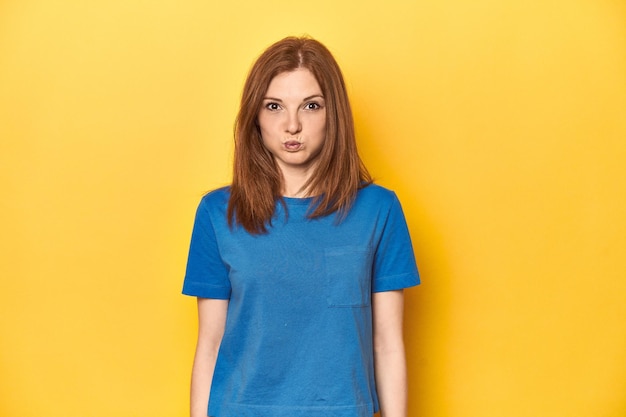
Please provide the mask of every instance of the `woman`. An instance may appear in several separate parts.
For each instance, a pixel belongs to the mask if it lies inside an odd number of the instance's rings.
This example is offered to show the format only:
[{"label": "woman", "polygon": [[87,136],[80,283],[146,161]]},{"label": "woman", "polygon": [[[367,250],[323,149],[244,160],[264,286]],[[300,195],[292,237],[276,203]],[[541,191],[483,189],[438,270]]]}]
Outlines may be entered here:
[{"label": "woman", "polygon": [[418,284],[419,280],[406,223],[395,193],[374,184],[357,154],[352,115],[341,71],[328,49],[314,39],[289,37],[270,46],[256,61],[245,84],[235,131],[234,175],[231,186],[216,190],[204,196],[198,208],[192,237],[183,293],[198,297],[199,332],[191,383],[191,417],[209,416],[222,417],[370,417],[380,409],[384,417],[406,417],[406,370],[402,336],[403,288]]}]

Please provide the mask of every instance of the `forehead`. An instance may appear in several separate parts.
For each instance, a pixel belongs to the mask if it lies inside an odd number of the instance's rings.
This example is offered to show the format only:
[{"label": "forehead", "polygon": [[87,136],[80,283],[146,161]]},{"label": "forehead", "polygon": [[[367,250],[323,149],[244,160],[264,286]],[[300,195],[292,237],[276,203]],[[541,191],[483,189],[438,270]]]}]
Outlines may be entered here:
[{"label": "forehead", "polygon": [[307,97],[313,95],[321,95],[322,91],[316,78],[308,69],[300,68],[293,71],[283,72],[275,76],[271,81],[268,87],[266,95],[277,98],[302,97]]}]

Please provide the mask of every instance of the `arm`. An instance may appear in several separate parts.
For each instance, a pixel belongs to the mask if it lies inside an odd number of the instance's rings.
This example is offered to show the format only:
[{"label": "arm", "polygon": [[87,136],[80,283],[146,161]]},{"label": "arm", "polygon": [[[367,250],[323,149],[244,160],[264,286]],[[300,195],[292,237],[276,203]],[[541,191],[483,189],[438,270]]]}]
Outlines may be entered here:
[{"label": "arm", "polygon": [[407,417],[407,378],[405,354],[403,338],[403,290],[392,291],[374,293],[372,298],[373,318],[373,335],[375,376],[381,411],[381,417]]},{"label": "arm", "polygon": [[190,417],[206,417],[210,389],[215,365],[219,348],[224,331],[228,304],[228,300],[200,298],[198,298],[198,337],[194,361],[192,370],[191,391],[191,398]]}]

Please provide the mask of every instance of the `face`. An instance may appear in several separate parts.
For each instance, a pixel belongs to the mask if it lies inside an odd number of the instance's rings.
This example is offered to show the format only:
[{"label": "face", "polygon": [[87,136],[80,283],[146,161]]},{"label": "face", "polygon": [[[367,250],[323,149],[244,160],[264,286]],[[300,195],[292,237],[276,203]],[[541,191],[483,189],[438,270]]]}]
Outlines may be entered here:
[{"label": "face", "polygon": [[310,168],[314,167],[325,140],[326,122],[326,112],[325,101],[320,87],[316,79],[308,69],[298,69],[293,71],[281,73],[273,78],[265,95],[258,117],[258,121],[264,146],[270,151],[283,174],[301,172],[310,174]]}]

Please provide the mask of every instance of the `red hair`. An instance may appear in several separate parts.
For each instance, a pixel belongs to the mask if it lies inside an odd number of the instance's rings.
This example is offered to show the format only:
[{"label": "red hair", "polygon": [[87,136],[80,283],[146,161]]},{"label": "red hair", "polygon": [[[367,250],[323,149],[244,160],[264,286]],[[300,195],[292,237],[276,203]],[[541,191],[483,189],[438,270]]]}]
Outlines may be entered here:
[{"label": "red hair", "polygon": [[325,98],[326,114],[326,136],[315,170],[303,188],[310,195],[315,196],[311,204],[309,218],[321,217],[337,212],[342,216],[346,214],[355,198],[358,189],[373,181],[358,154],[356,144],[353,118],[341,70],[329,50],[322,43],[307,37],[288,37],[275,43],[265,50],[253,65],[245,83],[234,131],[235,146],[234,157],[234,169],[227,214],[230,225],[239,224],[249,232],[255,234],[266,233],[274,213],[277,200],[284,203],[281,193],[283,177],[270,152],[264,147],[257,121],[264,97],[271,81],[276,75],[302,68],[308,69],[315,77]]}]

